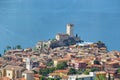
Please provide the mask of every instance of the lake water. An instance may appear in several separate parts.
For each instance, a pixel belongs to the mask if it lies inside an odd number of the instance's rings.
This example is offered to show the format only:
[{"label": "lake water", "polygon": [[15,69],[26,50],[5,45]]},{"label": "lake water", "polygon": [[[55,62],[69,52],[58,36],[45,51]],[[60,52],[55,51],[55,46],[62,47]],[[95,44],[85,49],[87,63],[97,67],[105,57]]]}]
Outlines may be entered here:
[{"label": "lake water", "polygon": [[46,40],[51,39],[55,37],[56,33],[62,32],[65,33],[66,29],[66,24],[69,23],[73,23],[75,27],[74,28],[74,34],[79,34],[83,40],[93,42],[100,40],[104,42],[105,42],[108,47],[109,50],[119,50],[120,44],[119,46],[120,36],[120,0],[0,0],[0,53],[2,54],[7,45],[9,45],[14,46],[18,44],[22,45],[23,48],[34,47],[38,40]]}]

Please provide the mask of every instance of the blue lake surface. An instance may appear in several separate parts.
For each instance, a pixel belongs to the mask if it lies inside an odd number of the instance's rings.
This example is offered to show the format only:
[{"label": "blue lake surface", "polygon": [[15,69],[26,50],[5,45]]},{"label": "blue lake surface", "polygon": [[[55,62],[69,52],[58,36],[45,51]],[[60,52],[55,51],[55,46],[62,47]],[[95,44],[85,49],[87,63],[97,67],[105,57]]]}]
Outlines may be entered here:
[{"label": "blue lake surface", "polygon": [[16,46],[14,45],[20,44],[23,48],[34,47],[38,40],[46,40],[51,39],[55,37],[56,33],[62,32],[65,33],[66,31],[66,24],[69,23],[73,23],[75,27],[74,28],[74,34],[79,34],[79,35],[82,39],[86,41],[95,42],[99,40],[105,42],[108,47],[109,50],[119,50],[120,48],[120,0],[0,0],[0,53],[2,54],[7,45]]}]

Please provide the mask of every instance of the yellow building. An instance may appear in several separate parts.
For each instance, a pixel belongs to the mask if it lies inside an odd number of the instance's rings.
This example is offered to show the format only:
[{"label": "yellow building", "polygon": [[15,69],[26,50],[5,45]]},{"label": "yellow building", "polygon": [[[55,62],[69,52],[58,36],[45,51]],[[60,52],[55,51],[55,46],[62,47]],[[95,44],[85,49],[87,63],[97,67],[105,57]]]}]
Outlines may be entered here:
[{"label": "yellow building", "polygon": [[49,76],[53,78],[58,77],[58,76],[62,78],[63,77],[69,76],[68,75],[69,70],[68,69],[66,70],[57,70],[52,73],[49,74]]},{"label": "yellow building", "polygon": [[107,75],[105,71],[100,71],[96,72],[96,78],[101,79],[101,77],[105,79],[106,80],[106,75]]},{"label": "yellow building", "polygon": [[0,75],[2,77],[6,77],[10,79],[22,78],[20,77],[22,77],[22,73],[24,70],[24,68],[19,66],[16,66],[8,65],[6,66],[2,69],[0,71],[1,74]]},{"label": "yellow building", "polygon": [[63,77],[67,76],[69,71],[68,69],[66,70],[57,70],[53,72],[58,74],[58,76]]},{"label": "yellow building", "polygon": [[61,58],[59,59],[55,59],[54,62],[54,67],[55,67],[59,64],[63,62],[69,61],[71,59],[67,58]]}]

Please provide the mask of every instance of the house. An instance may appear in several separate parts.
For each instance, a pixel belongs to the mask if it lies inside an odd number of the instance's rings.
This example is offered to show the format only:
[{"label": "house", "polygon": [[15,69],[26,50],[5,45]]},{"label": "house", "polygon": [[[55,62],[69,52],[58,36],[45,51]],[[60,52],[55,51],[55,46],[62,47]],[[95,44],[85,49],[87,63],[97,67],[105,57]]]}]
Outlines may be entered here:
[{"label": "house", "polygon": [[57,78],[62,77],[60,78],[67,77],[69,70],[68,69],[66,70],[57,70],[52,73],[49,74],[49,77],[52,78]]},{"label": "house", "polygon": [[86,69],[86,68],[88,64],[85,64],[87,63],[79,59],[73,59],[73,61],[72,59],[70,63],[69,61],[69,67],[77,69]]},{"label": "house", "polygon": [[100,71],[104,70],[104,69],[103,65],[98,65],[94,64],[92,65],[88,65],[87,68],[90,69],[94,69],[94,68],[99,70]]},{"label": "house", "polygon": [[62,34],[58,33],[56,36],[56,40],[61,41],[62,41],[69,38],[69,35],[68,34],[64,34],[60,33]]},{"label": "house", "polygon": [[95,78],[95,74],[92,72],[90,72],[89,75],[82,74],[80,75],[68,75],[68,80],[77,80],[75,79],[82,80],[94,80]]},{"label": "house", "polygon": [[17,49],[13,50],[8,50],[5,54],[11,55],[17,53],[22,53],[23,51],[23,49]]},{"label": "house", "polygon": [[15,80],[27,80],[24,78],[18,78]]},{"label": "house", "polygon": [[49,76],[49,78],[60,78],[60,77],[58,73],[50,73]]},{"label": "house", "polygon": [[3,77],[9,77],[7,78],[12,79],[21,78],[22,77],[22,73],[25,69],[23,67],[17,66],[8,65],[6,66],[0,70],[2,78]]},{"label": "house", "polygon": [[39,78],[43,75],[35,74],[34,74],[34,80],[39,80]]},{"label": "house", "polygon": [[96,79],[98,77],[99,79],[100,76],[104,77],[105,80],[107,79],[107,73],[104,71],[99,71],[95,73],[96,75]]},{"label": "house", "polygon": [[60,59],[55,59],[54,62],[54,66],[55,68],[58,64],[59,63],[65,62],[71,60],[68,58],[58,58]]},{"label": "house", "polygon": [[86,69],[87,65],[85,62],[82,61],[75,63],[75,67],[74,65],[75,69]]},{"label": "house", "polygon": [[113,60],[115,61],[110,61],[106,62],[105,66],[105,70],[107,70],[116,69],[120,67],[119,62],[120,61]]},{"label": "house", "polygon": [[58,74],[60,77],[67,76],[69,71],[68,69],[66,70],[58,70],[54,71],[54,73],[58,73]]},{"label": "house", "polygon": [[24,80],[34,80],[34,73],[31,71],[27,70],[22,73],[22,77],[26,79]]},{"label": "house", "polygon": [[7,77],[0,77],[0,80],[11,80]]}]

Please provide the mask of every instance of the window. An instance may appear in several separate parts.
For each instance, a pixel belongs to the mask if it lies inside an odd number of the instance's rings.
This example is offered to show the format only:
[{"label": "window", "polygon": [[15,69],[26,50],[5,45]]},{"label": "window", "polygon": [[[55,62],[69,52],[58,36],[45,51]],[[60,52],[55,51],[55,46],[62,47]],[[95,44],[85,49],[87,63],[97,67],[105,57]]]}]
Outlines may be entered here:
[{"label": "window", "polygon": [[93,80],[92,76],[90,79],[91,80]]},{"label": "window", "polygon": [[10,72],[8,75],[10,76]]},{"label": "window", "polygon": [[23,79],[25,76],[26,75],[22,75]]},{"label": "window", "polygon": [[84,80],[84,78],[81,79]]}]

